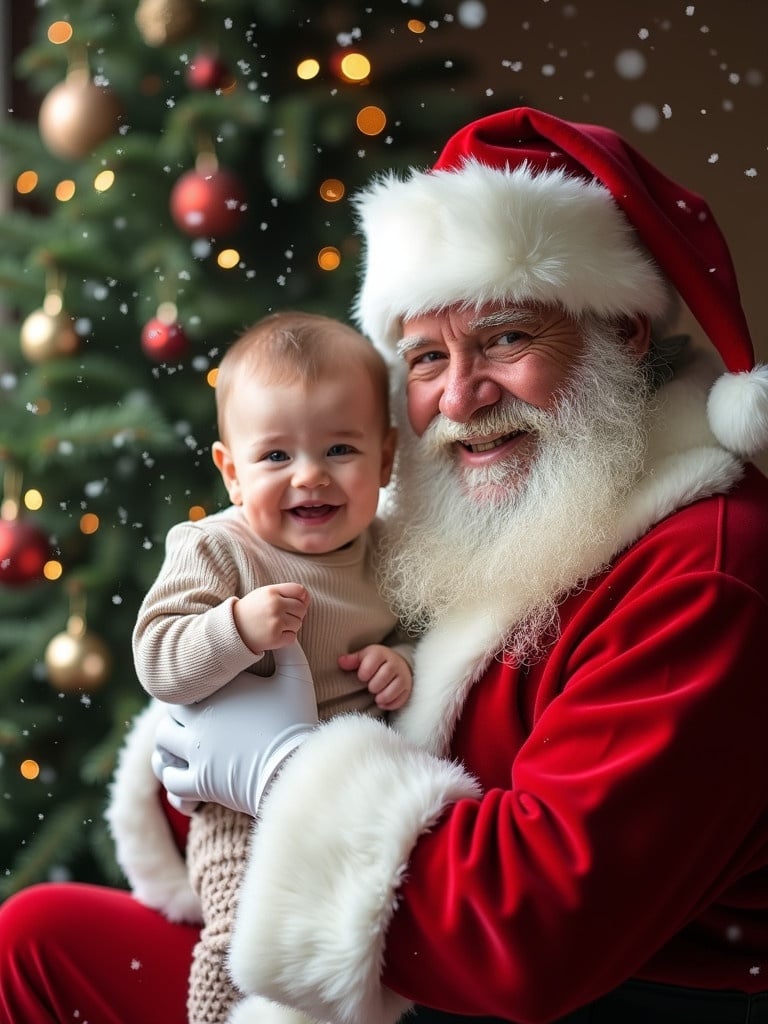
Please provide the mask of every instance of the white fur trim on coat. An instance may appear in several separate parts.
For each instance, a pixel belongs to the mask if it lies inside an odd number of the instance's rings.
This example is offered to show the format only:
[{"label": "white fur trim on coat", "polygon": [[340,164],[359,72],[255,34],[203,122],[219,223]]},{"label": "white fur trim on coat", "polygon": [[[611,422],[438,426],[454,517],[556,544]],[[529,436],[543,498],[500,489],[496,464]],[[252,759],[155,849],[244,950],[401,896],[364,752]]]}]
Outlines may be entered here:
[{"label": "white fur trim on coat", "polygon": [[177,848],[168,822],[159,800],[159,784],[152,771],[151,760],[157,723],[167,709],[159,702],[153,701],[136,718],[120,754],[110,793],[110,802],[106,812],[106,819],[116,847],[116,858],[136,898],[148,906],[162,911],[171,921],[201,923],[200,904],[190,885],[184,860]]},{"label": "white fur trim on coat", "polygon": [[446,806],[463,798],[479,798],[480,787],[461,767],[414,748],[377,719],[351,715],[338,718],[319,728],[288,761],[263,803],[263,815],[254,832],[250,862],[241,891],[230,955],[230,971],[239,988],[288,1004],[316,1018],[342,1024],[393,1024],[411,1004],[383,986],[380,979],[386,932],[414,843],[435,823]]},{"label": "white fur trim on coat", "polygon": [[234,1006],[228,1017],[226,1024],[318,1024],[300,1012],[257,996],[248,996]]},{"label": "white fur trim on coat", "polygon": [[459,169],[412,173],[404,180],[386,174],[352,199],[365,245],[365,278],[355,303],[355,317],[365,334],[391,358],[403,318],[456,303],[479,305],[488,301],[531,302],[557,305],[576,315],[588,310],[607,316],[643,312],[653,319],[667,315],[670,296],[661,274],[608,190],[599,183],[569,176],[561,169],[535,173],[525,164],[512,170],[492,168],[470,159]]}]

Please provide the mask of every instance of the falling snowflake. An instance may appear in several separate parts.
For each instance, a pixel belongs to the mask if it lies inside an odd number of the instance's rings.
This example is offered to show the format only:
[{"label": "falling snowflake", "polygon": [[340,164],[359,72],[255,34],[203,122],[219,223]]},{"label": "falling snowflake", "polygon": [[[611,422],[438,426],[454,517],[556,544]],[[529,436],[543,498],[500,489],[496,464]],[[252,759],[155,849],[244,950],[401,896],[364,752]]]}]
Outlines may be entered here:
[{"label": "falling snowflake", "polygon": [[617,74],[621,77],[628,80],[637,79],[641,77],[646,72],[647,62],[645,57],[639,50],[633,49],[625,49],[617,54],[614,64]]}]

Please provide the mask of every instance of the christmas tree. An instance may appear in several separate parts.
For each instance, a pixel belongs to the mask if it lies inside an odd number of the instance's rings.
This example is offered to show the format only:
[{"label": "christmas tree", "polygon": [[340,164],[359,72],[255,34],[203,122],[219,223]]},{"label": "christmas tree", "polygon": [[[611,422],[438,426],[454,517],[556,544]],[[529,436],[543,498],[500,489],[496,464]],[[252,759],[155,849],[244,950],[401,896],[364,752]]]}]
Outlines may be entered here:
[{"label": "christmas tree", "polygon": [[426,164],[450,131],[476,113],[461,99],[461,61],[424,57],[420,42],[452,20],[426,3],[357,4],[245,0],[141,0],[139,4],[52,0],[25,13],[27,38],[13,68],[17,86],[30,99],[26,109],[0,123],[1,170],[10,205],[0,222],[0,469],[3,485],[0,525],[0,767],[2,771],[0,898],[36,880],[61,877],[120,882],[103,819],[106,790],[126,727],[145,699],[133,672],[130,637],[139,603],[159,568],[166,531],[177,520],[210,513],[226,502],[208,452],[214,433],[213,371],[221,354],[244,327],[273,308],[304,308],[347,318],[355,286],[357,246],[347,197],[380,169]]}]

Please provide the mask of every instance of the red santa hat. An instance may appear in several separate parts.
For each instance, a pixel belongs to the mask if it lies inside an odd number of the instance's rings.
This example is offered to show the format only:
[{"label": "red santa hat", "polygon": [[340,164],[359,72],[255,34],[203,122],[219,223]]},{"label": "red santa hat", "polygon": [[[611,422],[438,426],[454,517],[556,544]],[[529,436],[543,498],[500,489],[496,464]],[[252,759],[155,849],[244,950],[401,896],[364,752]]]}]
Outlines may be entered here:
[{"label": "red santa hat", "polygon": [[722,358],[726,371],[714,384],[708,400],[708,420],[717,439],[729,450],[748,458],[768,446],[768,366],[757,366],[728,246],[705,200],[664,176],[615,132],[601,126],[571,123],[532,108],[519,107],[479,119],[454,134],[429,172],[412,171],[405,179],[384,174],[353,199],[365,246],[363,281],[355,303],[355,316],[362,330],[385,352],[393,353],[403,319],[456,303],[482,304],[489,301],[534,302],[559,305],[575,316],[588,311],[609,316],[643,313],[663,325],[672,313],[674,291],[679,293]]}]

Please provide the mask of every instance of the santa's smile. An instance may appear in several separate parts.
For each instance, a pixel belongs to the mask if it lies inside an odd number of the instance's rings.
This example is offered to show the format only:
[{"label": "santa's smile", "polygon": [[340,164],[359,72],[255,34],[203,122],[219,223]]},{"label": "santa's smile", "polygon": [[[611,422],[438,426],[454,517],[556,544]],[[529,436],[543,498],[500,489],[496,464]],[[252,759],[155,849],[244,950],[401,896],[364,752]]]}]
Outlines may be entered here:
[{"label": "santa's smile", "polygon": [[494,438],[470,441],[470,440],[459,442],[464,450],[473,454],[478,454],[494,450],[522,435],[523,431],[514,431]]}]

